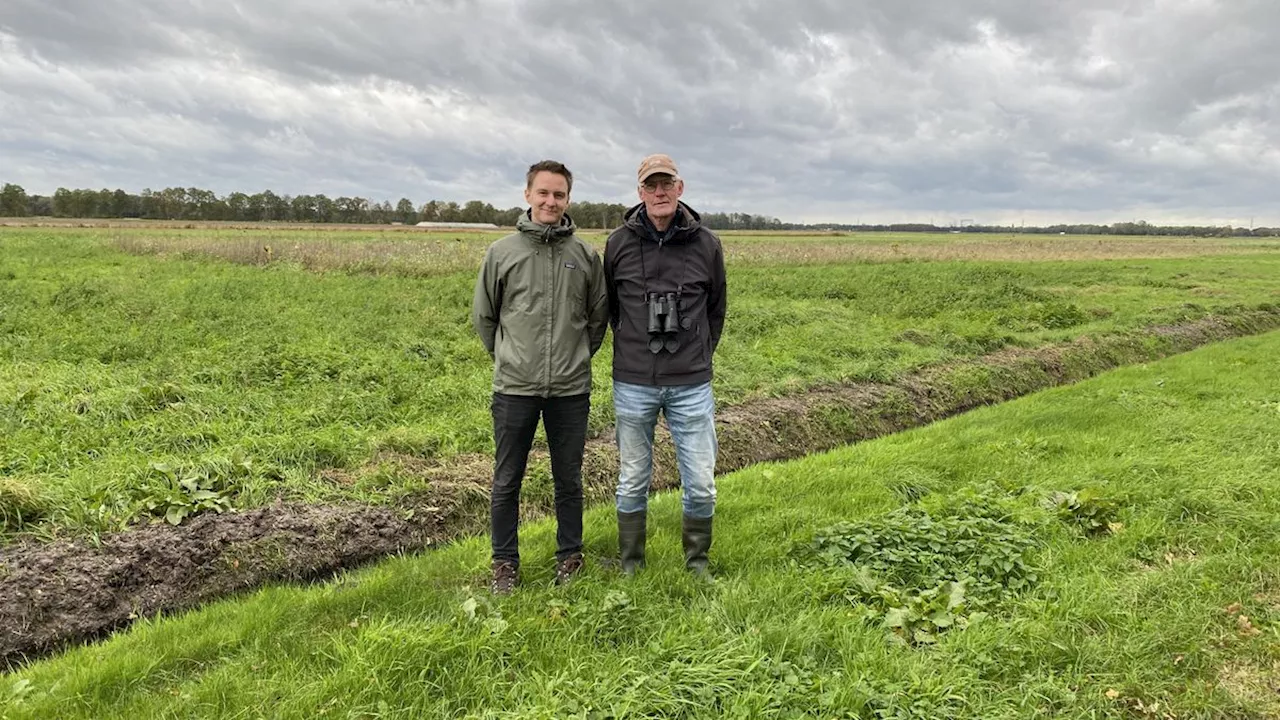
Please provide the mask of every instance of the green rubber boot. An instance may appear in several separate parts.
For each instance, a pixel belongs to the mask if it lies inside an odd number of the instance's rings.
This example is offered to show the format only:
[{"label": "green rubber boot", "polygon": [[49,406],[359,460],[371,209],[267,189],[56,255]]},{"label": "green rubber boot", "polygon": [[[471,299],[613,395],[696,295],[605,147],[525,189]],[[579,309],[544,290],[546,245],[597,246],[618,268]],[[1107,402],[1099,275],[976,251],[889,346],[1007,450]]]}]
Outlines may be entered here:
[{"label": "green rubber boot", "polygon": [[682,540],[687,569],[699,576],[708,576],[708,553],[712,543],[712,518],[694,518],[684,514],[682,526]]},{"label": "green rubber boot", "polygon": [[645,551],[647,511],[642,510],[634,513],[617,512],[619,546],[622,571],[628,577],[632,576],[645,565]]}]

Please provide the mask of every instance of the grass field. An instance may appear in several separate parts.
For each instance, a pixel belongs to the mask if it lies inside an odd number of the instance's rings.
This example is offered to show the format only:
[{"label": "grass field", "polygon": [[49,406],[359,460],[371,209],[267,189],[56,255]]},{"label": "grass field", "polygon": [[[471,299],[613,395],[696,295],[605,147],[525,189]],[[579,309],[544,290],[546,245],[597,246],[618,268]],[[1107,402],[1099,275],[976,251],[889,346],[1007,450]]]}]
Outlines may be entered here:
[{"label": "grass field", "polygon": [[[44,537],[110,530],[168,511],[257,506],[277,498],[309,502],[390,500],[421,487],[422,478],[385,470],[376,460],[383,453],[442,459],[491,450],[488,408],[490,366],[467,320],[474,269],[491,235],[362,231],[132,228],[5,228],[0,236],[0,544],[22,532]],[[1005,347],[1030,347],[1086,335],[1168,324],[1280,300],[1280,255],[1275,244],[1253,239],[1077,238],[950,236],[725,236],[730,275],[730,318],[717,359],[716,391],[723,406],[838,382],[893,379],[913,370],[981,355]],[[611,423],[607,347],[597,357],[592,429],[599,433]],[[203,506],[174,488],[184,477],[202,488]]]},{"label": "grass field", "polygon": [[1222,344],[977,411],[941,423],[792,463],[756,467],[721,479],[712,585],[693,580],[678,565],[678,497],[663,494],[651,506],[650,568],[630,582],[604,564],[615,543],[611,508],[594,508],[587,515],[588,573],[568,588],[552,588],[550,564],[532,561],[553,552],[554,527],[543,522],[527,530],[526,587],[496,602],[483,591],[488,546],[481,538],[417,557],[398,559],[312,587],[276,587],[177,618],[141,622],[126,634],[0,678],[3,718],[487,717],[1201,718],[1265,718],[1280,715],[1280,520],[1280,375],[1274,372],[1280,332]]}]

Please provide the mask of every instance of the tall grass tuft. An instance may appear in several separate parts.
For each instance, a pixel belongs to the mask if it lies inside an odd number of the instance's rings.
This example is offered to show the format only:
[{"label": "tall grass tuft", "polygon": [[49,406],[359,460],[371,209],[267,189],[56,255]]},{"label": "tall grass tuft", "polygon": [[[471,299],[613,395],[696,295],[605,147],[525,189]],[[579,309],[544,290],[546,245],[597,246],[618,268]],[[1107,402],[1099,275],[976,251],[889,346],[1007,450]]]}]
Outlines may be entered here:
[{"label": "tall grass tuft", "polygon": [[50,513],[47,501],[32,483],[17,478],[0,477],[0,531],[13,532],[21,529],[26,525],[38,522]]}]

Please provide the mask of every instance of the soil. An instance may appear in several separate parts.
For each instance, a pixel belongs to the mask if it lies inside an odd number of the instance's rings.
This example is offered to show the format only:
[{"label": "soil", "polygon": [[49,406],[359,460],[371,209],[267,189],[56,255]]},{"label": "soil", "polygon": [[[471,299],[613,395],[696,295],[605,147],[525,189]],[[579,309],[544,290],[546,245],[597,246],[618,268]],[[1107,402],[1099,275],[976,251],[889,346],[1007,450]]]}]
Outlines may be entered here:
[{"label": "soil", "polygon": [[[426,490],[390,506],[278,504],[234,513],[198,515],[180,526],[149,525],[102,537],[96,546],[84,540],[43,543],[29,539],[0,549],[0,656],[10,668],[127,625],[134,619],[195,607],[206,601],[274,582],[319,579],[393,554],[433,547],[487,529],[489,457],[470,455],[443,460],[385,453],[372,462],[393,463],[423,479]],[[794,396],[754,400],[719,411],[717,419],[720,452],[716,471],[726,473],[763,461],[789,459],[929,423],[983,404],[992,404],[1055,385],[1072,382],[1124,364],[1154,360],[1218,340],[1280,328],[1280,309],[1268,308],[1188,323],[1034,349],[1007,349],[970,361],[923,369],[892,384],[861,383],[815,388]],[[588,503],[607,501],[612,495],[618,456],[610,432],[588,442],[584,462],[584,489]],[[655,491],[678,486],[673,449],[661,426],[655,446]],[[550,498],[527,501],[522,515],[531,518],[550,513]],[[547,462],[545,450],[535,450],[531,465]]]},{"label": "soil", "polygon": [[448,539],[449,516],[444,511],[408,513],[401,508],[364,506],[315,506],[280,504],[232,514],[198,516],[182,526],[149,525],[103,537],[98,547],[84,541],[23,544],[0,553],[0,618],[0,651],[10,663],[54,651],[70,642],[93,638],[143,616],[195,606],[202,602],[272,581],[306,579],[323,576],[401,551],[431,546]]}]

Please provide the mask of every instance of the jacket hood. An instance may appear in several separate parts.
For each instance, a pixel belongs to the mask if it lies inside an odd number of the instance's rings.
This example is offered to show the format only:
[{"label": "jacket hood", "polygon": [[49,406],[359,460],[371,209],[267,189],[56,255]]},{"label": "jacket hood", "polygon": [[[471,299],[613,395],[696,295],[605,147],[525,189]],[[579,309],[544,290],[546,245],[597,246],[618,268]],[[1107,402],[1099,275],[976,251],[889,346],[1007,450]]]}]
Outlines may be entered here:
[{"label": "jacket hood", "polygon": [[[677,212],[674,222],[674,231],[670,237],[673,240],[690,238],[696,235],[701,226],[701,215],[682,201],[677,201]],[[645,207],[642,202],[627,210],[624,216],[624,225],[630,228],[642,237],[654,239],[654,231],[645,213]]]},{"label": "jacket hood", "polygon": [[531,210],[526,210],[517,221],[516,227],[518,231],[536,242],[545,243],[555,242],[571,235],[577,230],[576,225],[567,213],[562,218],[558,226],[550,226],[535,222],[531,217]]}]

